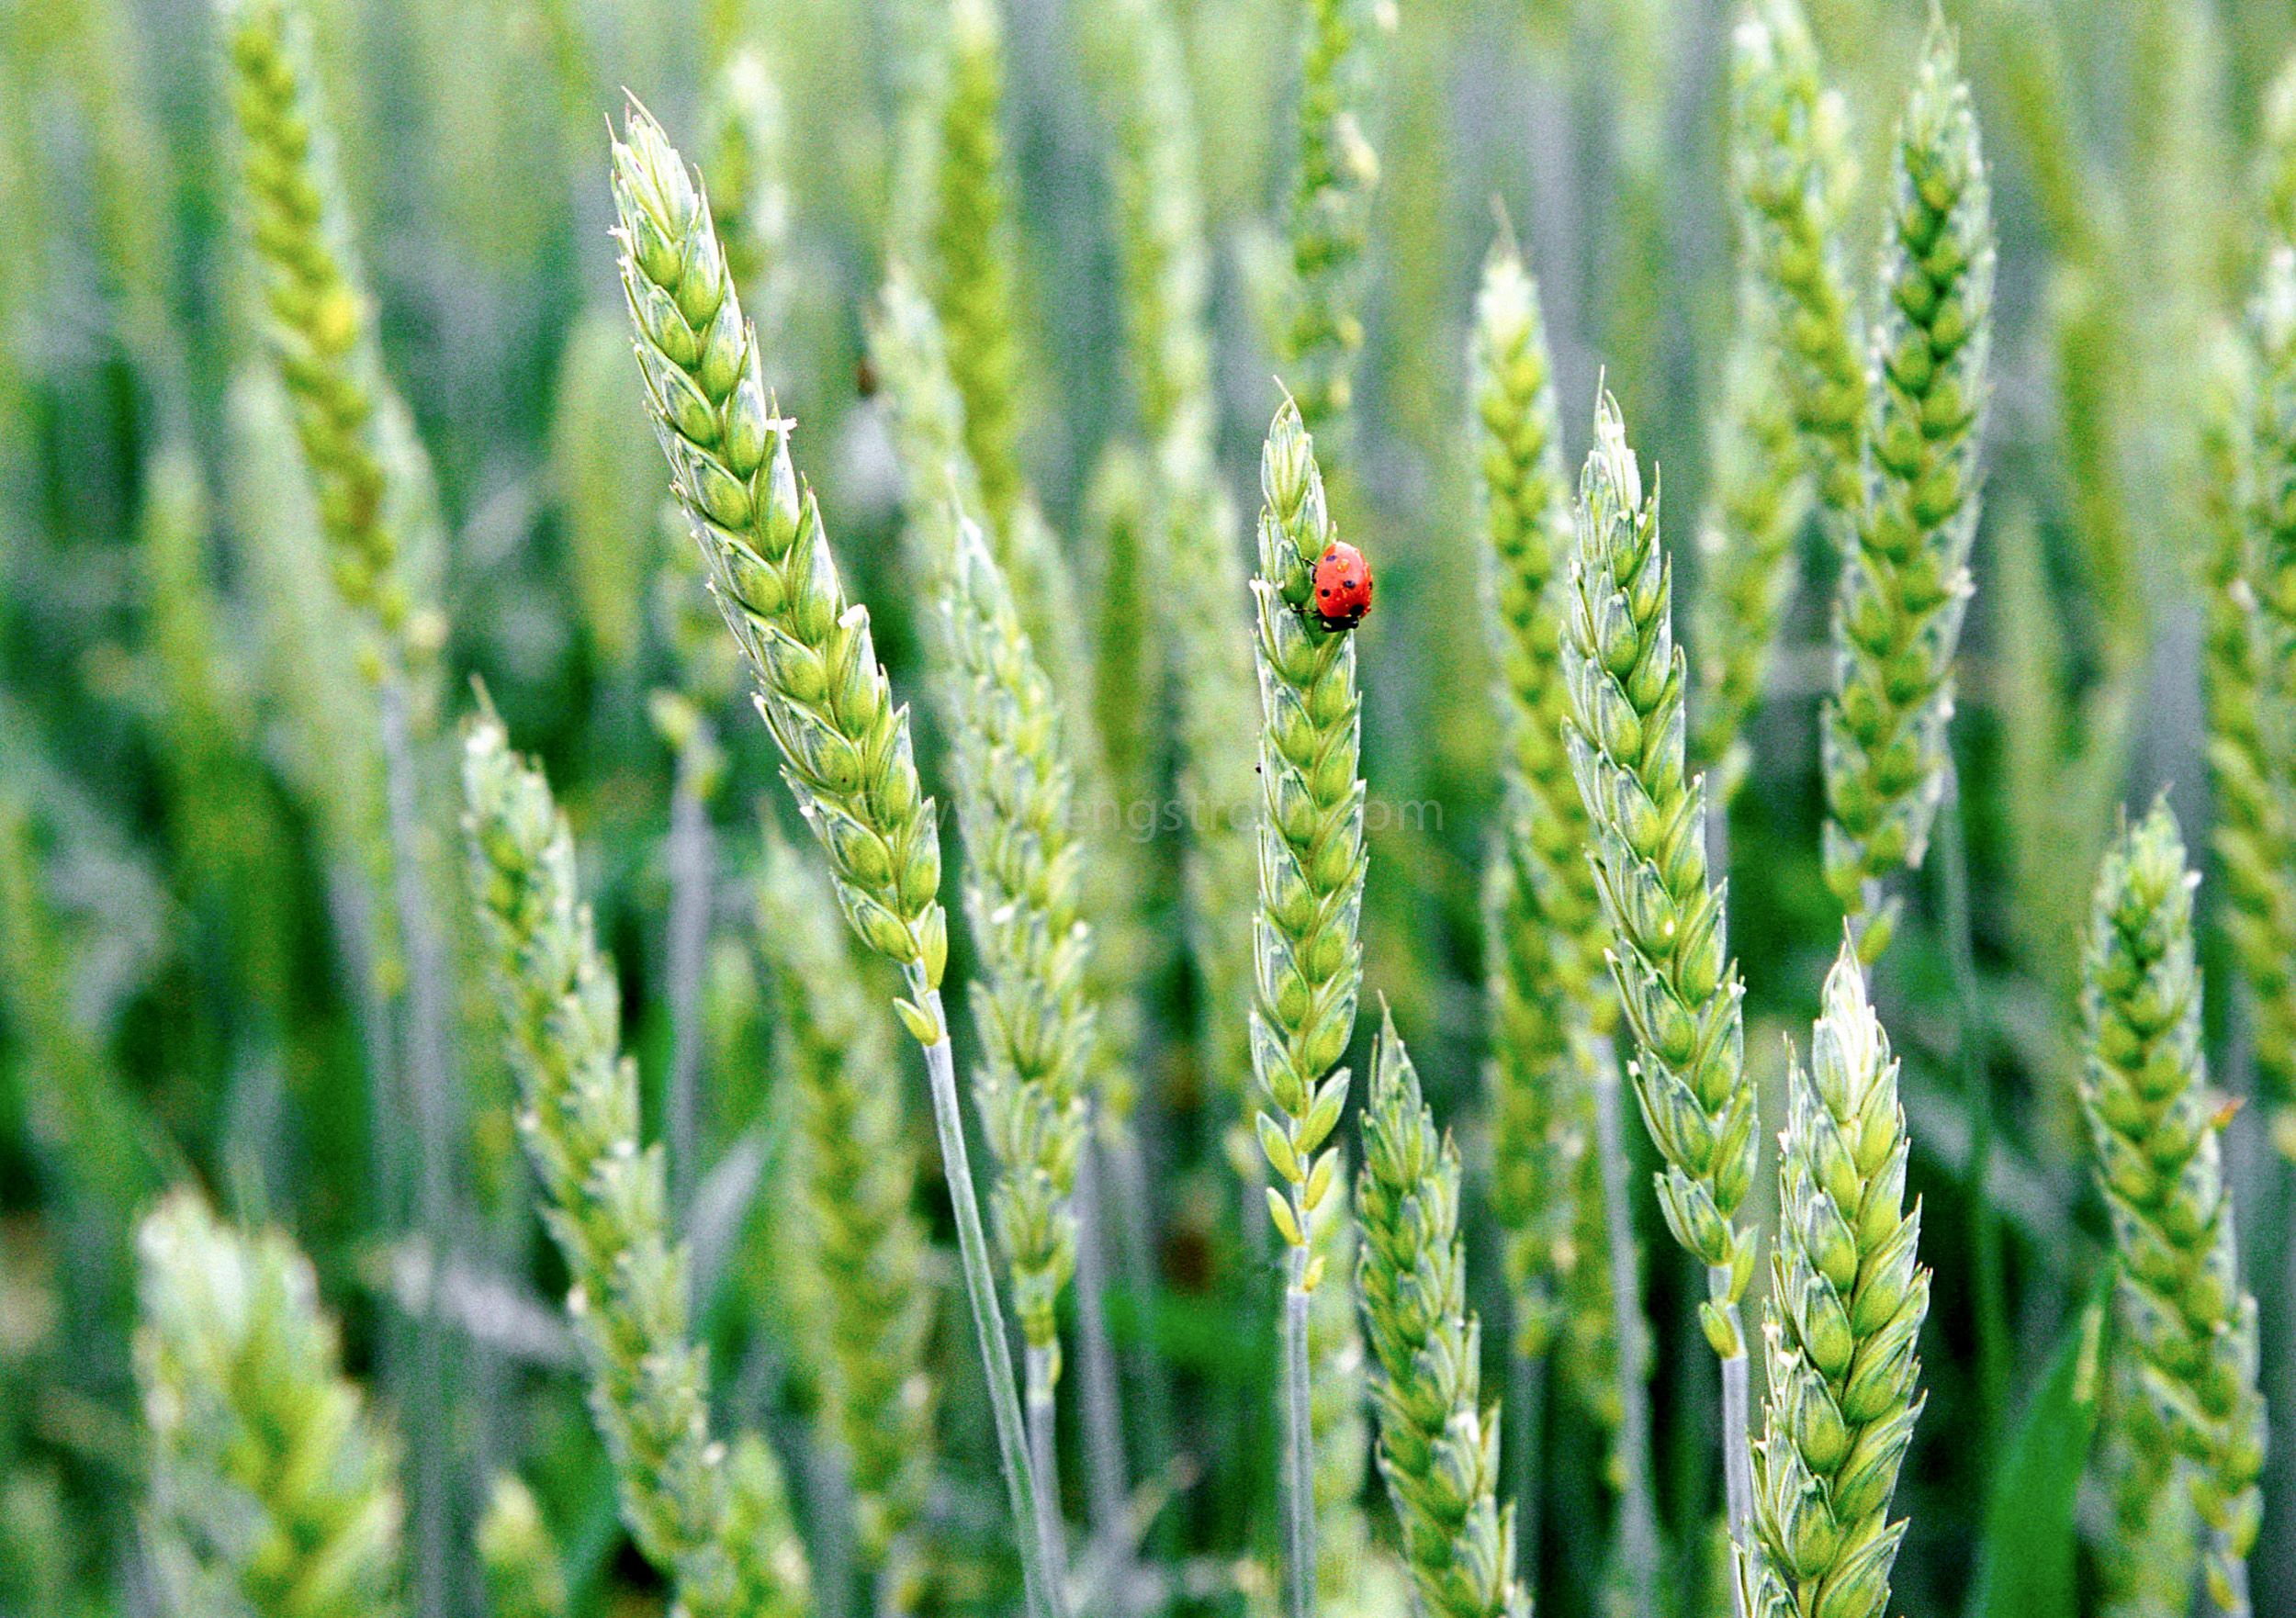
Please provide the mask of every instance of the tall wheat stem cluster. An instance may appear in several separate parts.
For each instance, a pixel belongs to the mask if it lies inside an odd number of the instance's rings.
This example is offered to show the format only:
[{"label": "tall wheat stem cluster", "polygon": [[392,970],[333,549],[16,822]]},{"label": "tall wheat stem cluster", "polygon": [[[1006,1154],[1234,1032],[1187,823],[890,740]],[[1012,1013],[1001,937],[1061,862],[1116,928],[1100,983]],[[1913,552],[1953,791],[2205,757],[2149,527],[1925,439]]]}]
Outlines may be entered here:
[{"label": "tall wheat stem cluster", "polygon": [[663,1150],[640,1147],[636,1065],[620,1051],[619,984],[593,942],[590,915],[577,896],[572,838],[542,776],[513,757],[500,722],[482,714],[466,734],[463,769],[473,893],[485,931],[520,1099],[520,1125],[546,1203],[546,1219],[570,1272],[568,1303],[592,1382],[591,1410],[614,1464],[624,1517],[642,1551],[674,1581],[681,1602],[695,1615],[800,1614],[807,1608],[807,1562],[789,1520],[778,1467],[756,1440],[731,1451],[710,1434],[706,1351],[689,1338],[690,1287],[684,1251],[670,1239]]},{"label": "tall wheat stem cluster", "polygon": [[1618,1084],[1609,1044],[1618,1004],[1600,974],[1605,932],[1595,873],[1584,856],[1590,830],[1562,736],[1570,702],[1559,657],[1573,527],[1536,289],[1514,249],[1503,244],[1486,262],[1469,353],[1483,510],[1485,620],[1500,670],[1496,695],[1507,744],[1501,769],[1504,812],[1482,891],[1493,1050],[1488,1072],[1493,1107],[1496,1209],[1507,1231],[1506,1271],[1515,1307],[1515,1353],[1536,1365],[1560,1341],[1593,1408],[1616,1427],[1624,1564],[1645,1597],[1656,1572],[1657,1534],[1649,1500],[1647,1403],[1642,1394],[1635,1246],[1612,1240],[1630,1213],[1618,1199],[1626,1185],[1615,1107],[1602,1107],[1601,1087]]},{"label": "tall wheat stem cluster", "polygon": [[895,708],[871,638],[867,609],[847,603],[812,496],[800,494],[788,447],[792,423],[771,412],[763,390],[754,334],[743,320],[705,202],[694,179],[651,117],[635,107],[613,154],[623,281],[657,430],[723,615],[758,680],[757,705],[782,757],[784,779],[830,860],[840,906],[861,942],[903,970],[909,994],[895,1006],[924,1051],[943,1163],[957,1216],[961,1253],[1031,1603],[1041,1614],[1065,1612],[1061,1588],[1052,1578],[993,1269],[972,1179],[940,985],[948,952],[934,804],[917,780],[906,710]]},{"label": "tall wheat stem cluster", "polygon": [[2232,1205],[2223,1179],[2221,1129],[2200,1050],[2200,984],[2191,930],[2191,873],[2175,819],[2162,804],[2113,843],[2099,871],[2084,960],[2082,1105],[2088,1122],[2097,1177],[2112,1216],[2120,1320],[2150,1421],[2131,1438],[2167,1445],[2178,1456],[2210,1542],[2203,1565],[2207,1591],[2219,1612],[2242,1618],[2249,1612],[2246,1558],[2256,1542],[2262,1507],[2258,1486],[2267,1444],[2266,1412],[2257,1387],[2259,1344],[2256,1300],[2241,1287]]},{"label": "tall wheat stem cluster", "polygon": [[1360,716],[1353,637],[1310,622],[1311,568],[1334,533],[1311,444],[1296,406],[1288,399],[1273,420],[1263,454],[1258,575],[1253,581],[1263,725],[1261,735],[1260,909],[1255,918],[1252,1047],[1255,1073],[1268,1104],[1255,1118],[1260,1144],[1281,1186],[1267,1188],[1268,1208],[1288,1249],[1282,1324],[1284,1453],[1290,1611],[1298,1618],[1312,1613],[1316,1579],[1309,1335],[1310,1304],[1324,1276],[1309,1242],[1313,1217],[1327,1197],[1346,1197],[1337,1181],[1338,1151],[1324,1147],[1345,1107],[1350,1075],[1336,1065],[1353,1033],[1361,974],[1359,916],[1367,862],[1363,844],[1364,784],[1357,775]]},{"label": "tall wheat stem cluster", "polygon": [[1920,866],[1949,765],[1945,731],[1953,707],[1953,661],[1972,587],[1967,563],[1978,517],[1978,455],[1986,400],[1995,253],[1988,187],[1967,87],[1958,76],[1953,41],[1941,28],[1925,49],[1894,147],[1893,188],[1874,332],[1863,498],[1834,601],[1835,688],[1821,725],[1829,816],[1823,839],[1827,880],[1856,925],[1862,958],[1871,962],[1888,943],[1901,903],[1880,895],[1882,879],[1898,868]]},{"label": "tall wheat stem cluster", "polygon": [[1743,1065],[1742,986],[1726,949],[1724,887],[1708,882],[1704,781],[1684,778],[1683,656],[1672,640],[1671,566],[1659,542],[1657,489],[1645,500],[1638,467],[1615,405],[1606,396],[1596,411],[1593,445],[1581,476],[1561,661],[1571,701],[1565,734],[1574,775],[1593,830],[1593,850],[1621,1010],[1641,1053],[1629,1066],[1644,1119],[1666,1165],[1656,1177],[1660,1205],[1675,1241],[1707,1268],[1708,1296],[1699,1318],[1723,1370],[1722,1444],[1730,1534],[1743,1546],[1751,1505],[1746,1343],[1739,1306],[1755,1262],[1754,1236],[1737,1218],[1757,1170],[1754,1092]]}]

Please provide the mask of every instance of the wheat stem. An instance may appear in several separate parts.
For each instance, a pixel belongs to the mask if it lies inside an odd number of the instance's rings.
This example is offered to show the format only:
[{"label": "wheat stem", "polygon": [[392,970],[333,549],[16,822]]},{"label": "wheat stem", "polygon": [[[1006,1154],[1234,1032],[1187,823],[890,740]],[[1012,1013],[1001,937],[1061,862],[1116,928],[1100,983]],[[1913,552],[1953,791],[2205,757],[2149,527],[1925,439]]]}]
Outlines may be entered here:
[{"label": "wheat stem", "polygon": [[[434,1260],[456,1247],[461,1234],[451,1174],[461,1135],[448,1069],[445,955],[422,860],[415,758],[408,732],[405,676],[393,668],[377,689],[394,914],[407,964],[403,1043],[406,1089],[415,1115],[420,1163],[418,1212],[420,1227]],[[416,1323],[410,1417],[424,1435],[414,1444],[416,1585],[429,1611],[433,1598],[443,1602],[448,1574],[449,1459],[442,1435],[445,1411],[445,1330],[434,1287],[428,1288]]]},{"label": "wheat stem", "polygon": [[[1618,1401],[1614,1481],[1619,1496],[1619,1564],[1635,1612],[1655,1612],[1660,1545],[1652,1494],[1650,1416],[1647,1380],[1649,1354],[1629,1194],[1618,1067],[1609,1039],[1594,1039],[1592,1054],[1595,1153],[1598,1161],[1603,1219],[1610,1274],[1611,1328],[1615,1346]],[[1728,1372],[1725,1366],[1725,1433],[1732,1431],[1728,1403]]]},{"label": "wheat stem", "polygon": [[1057,1410],[1053,1393],[1060,1358],[1058,1344],[1023,1343],[1023,1410],[1036,1493],[1037,1530],[1043,1551],[1048,1579],[1057,1583],[1066,1580],[1064,1527],[1060,1511],[1056,1441]]},{"label": "wheat stem", "polygon": [[[1078,1230],[1075,1283],[1086,1460],[1085,1475],[1088,1521],[1095,1537],[1108,1545],[1120,1543],[1125,1518],[1126,1466],[1121,1406],[1116,1382],[1116,1363],[1105,1310],[1107,1210],[1102,1185],[1105,1174],[1100,1160],[1108,1143],[1093,1130],[1078,1160],[1073,1201]],[[1119,1580],[1118,1601],[1128,1600],[1129,1581]]]},{"label": "wheat stem", "polygon": [[1279,1324],[1281,1436],[1286,1556],[1286,1610],[1290,1618],[1314,1618],[1317,1608],[1319,1545],[1314,1483],[1315,1472],[1308,1325],[1312,1293],[1307,1283],[1312,1259],[1303,1245],[1286,1250],[1286,1285]]},{"label": "wheat stem", "polygon": [[952,1197],[971,1311],[991,1394],[991,1407],[1031,1613],[1037,1618],[1066,1618],[1064,1593],[1046,1577],[1052,1563],[1046,1542],[1048,1525],[1039,1508],[1024,1422],[1014,1394],[1016,1385],[992,1264],[973,1185],[954,1073],[954,1062],[938,989],[927,988],[921,967],[908,971],[911,1002],[942,1034],[923,1044],[940,1151],[947,1178],[965,1192]]},{"label": "wheat stem", "polygon": [[1548,1361],[1514,1350],[1510,1352],[1507,1409],[1514,1422],[1515,1433],[1513,1505],[1516,1512],[1517,1547],[1516,1578],[1535,1599],[1537,1590],[1545,1484],[1544,1443]]}]

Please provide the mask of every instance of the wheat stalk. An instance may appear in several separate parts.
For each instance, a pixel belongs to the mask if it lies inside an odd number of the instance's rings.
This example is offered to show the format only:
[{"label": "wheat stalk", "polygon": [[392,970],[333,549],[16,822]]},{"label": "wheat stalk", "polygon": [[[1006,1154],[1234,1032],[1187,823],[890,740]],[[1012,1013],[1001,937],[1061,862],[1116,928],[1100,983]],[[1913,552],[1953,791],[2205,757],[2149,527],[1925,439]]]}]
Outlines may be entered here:
[{"label": "wheat stalk", "polygon": [[762,388],[754,332],[745,324],[700,187],[650,116],[633,107],[613,156],[624,285],[659,437],[722,612],[759,682],[758,708],[782,756],[784,779],[830,860],[840,907],[861,942],[904,970],[909,993],[895,1007],[923,1050],[974,1320],[1031,1603],[1052,1618],[1063,1618],[1065,1599],[1047,1575],[1032,1478],[992,1266],[971,1174],[940,986],[947,952],[934,803],[924,796],[915,768],[906,709],[895,709],[862,606],[847,604],[812,497],[800,494],[788,447],[792,423],[771,412]]},{"label": "wheat stalk", "polygon": [[282,1233],[249,1237],[218,1221],[194,1192],[175,1191],[145,1216],[135,1234],[139,1265],[135,1372],[153,1449],[148,1523],[155,1572],[176,1611],[253,1611],[283,1618],[388,1618],[400,1612],[401,1504],[396,1482],[397,1444],[343,1371],[336,1329],[320,1311],[313,1269]]},{"label": "wheat stalk", "polygon": [[1569,1360],[1590,1404],[1616,1435],[1624,1566],[1641,1600],[1649,1597],[1659,1545],[1648,1495],[1647,1418],[1638,1358],[1621,1322],[1640,1314],[1632,1244],[1615,1244],[1611,1230],[1629,1219],[1605,1194],[1626,1184],[1597,1105],[1597,1082],[1615,1083],[1605,1050],[1617,1018],[1616,1002],[1598,974],[1606,935],[1594,871],[1583,855],[1590,830],[1562,736],[1570,704],[1559,649],[1573,527],[1536,289],[1512,244],[1501,243],[1486,260],[1469,352],[1483,507],[1485,622],[1500,673],[1495,694],[1507,745],[1501,770],[1504,813],[1486,869],[1483,896],[1492,1036],[1494,1208],[1509,1234],[1506,1266],[1516,1309],[1515,1352],[1536,1361],[1567,1328]]},{"label": "wheat stalk", "polygon": [[1659,543],[1657,489],[1644,500],[1640,475],[1615,402],[1605,396],[1597,409],[1593,446],[1581,478],[1562,660],[1572,708],[1565,732],[1574,774],[1593,830],[1593,857],[1613,942],[1609,958],[1624,1016],[1642,1053],[1629,1067],[1643,1117],[1666,1166],[1656,1177],[1660,1206],[1678,1243],[1707,1267],[1708,1295],[1700,1318],[1723,1370],[1723,1447],[1732,1539],[1743,1545],[1750,1506],[1746,1347],[1739,1307],[1755,1262],[1753,1236],[1734,1219],[1756,1172],[1754,1090],[1743,1069],[1742,987],[1726,952],[1724,889],[1708,883],[1704,781],[1684,777],[1683,657],[1671,639],[1671,571]]},{"label": "wheat stalk", "polygon": [[1355,360],[1366,339],[1359,309],[1372,196],[1380,175],[1378,157],[1367,137],[1371,7],[1363,0],[1307,0],[1300,6],[1301,72],[1297,118],[1298,156],[1288,223],[1290,266],[1289,298],[1277,349],[1296,380],[1298,407],[1306,431],[1325,441],[1327,455],[1340,453],[1348,440]]},{"label": "wheat stalk", "polygon": [[1356,774],[1360,716],[1352,634],[1328,632],[1310,621],[1311,567],[1334,537],[1321,476],[1297,406],[1288,399],[1273,419],[1263,453],[1258,576],[1253,580],[1261,701],[1260,906],[1254,926],[1254,994],[1250,1023],[1254,1071],[1269,1104],[1255,1117],[1260,1144],[1283,1189],[1266,1188],[1268,1208],[1289,1249],[1282,1336],[1289,1568],[1294,1618],[1312,1612],[1316,1575],[1308,1316],[1324,1268],[1310,1251],[1311,1218],[1325,1197],[1336,1194],[1337,1149],[1323,1148],[1345,1106],[1349,1074],[1335,1065],[1351,1038],[1360,983],[1359,912],[1367,863],[1363,847],[1364,785]]},{"label": "wheat stalk", "polygon": [[1837,536],[1844,539],[1865,502],[1861,467],[1867,421],[1867,387],[1853,300],[1841,265],[1840,230],[1854,176],[1841,97],[1824,86],[1816,47],[1797,0],[1756,0],[1733,36],[1731,75],[1731,165],[1751,296],[1775,336],[1782,392],[1814,477],[1815,493]]},{"label": "wheat stalk", "polygon": [[929,230],[932,299],[947,336],[949,366],[963,405],[964,447],[978,474],[987,523],[1001,540],[1023,495],[1018,392],[1022,365],[1014,273],[1019,248],[998,122],[1003,102],[1004,49],[996,0],[953,0],[947,12],[943,84],[937,107],[937,161]]},{"label": "wheat stalk", "polygon": [[637,1069],[619,1050],[619,990],[576,892],[572,838],[542,776],[515,758],[499,720],[483,713],[466,731],[463,765],[471,879],[519,1086],[520,1125],[571,1281],[568,1303],[592,1380],[591,1410],[614,1464],[624,1515],[640,1549],[676,1581],[681,1600],[694,1615],[804,1612],[807,1603],[805,1558],[780,1500],[777,1474],[763,1481],[772,1500],[763,1534],[736,1537],[728,1528],[737,1494],[722,1445],[709,1438],[706,1351],[688,1339],[689,1287],[684,1251],[670,1244],[662,1149],[639,1147]]},{"label": "wheat stalk", "polygon": [[[2220,804],[2216,840],[2226,878],[2226,926],[2248,987],[2253,1028],[2252,1055],[2260,1096],[2270,1106],[2273,1137],[2284,1154],[2296,1158],[2296,675],[2289,671],[2296,660],[2296,250],[2283,244],[2268,255],[2250,317],[2245,421],[2220,426],[2220,470],[2212,494],[2220,503],[2210,561],[2209,683],[2212,762]],[[2237,410],[2241,389],[2223,406]]]},{"label": "wheat stalk", "polygon": [[1363,1243],[1356,1280],[1368,1336],[1380,1370],[1374,1386],[1380,1429],[1379,1466],[1401,1526],[1404,1556],[1424,1612],[1436,1618],[1529,1618],[1530,1600],[1514,1579],[1514,1511],[1496,1503],[1501,1425],[1499,1410],[1480,1405],[1480,1326],[1465,1307],[1465,1256],[1459,1225],[1459,1162],[1449,1138],[1438,1136],[1410,1060],[1383,1007],[1361,1124],[1364,1163],[1356,1180],[1356,1219]]},{"label": "wheat stalk", "polygon": [[1883,252],[1869,420],[1866,494],[1833,602],[1835,681],[1820,726],[1829,816],[1824,835],[1825,877],[1857,929],[1862,958],[1871,962],[1887,944],[1900,901],[1880,895],[1881,880],[1899,867],[1919,868],[1943,787],[1953,694],[1953,661],[1971,585],[1966,564],[1978,514],[1978,452],[1986,405],[1995,255],[1988,188],[1967,87],[1957,75],[1953,39],[1940,27],[1926,46],[1896,139],[1889,234]]},{"label": "wheat stalk", "polygon": [[957,807],[967,855],[966,910],[982,963],[972,1003],[985,1057],[974,1081],[975,1104],[1002,1174],[992,1200],[996,1234],[1007,1255],[1026,1354],[1026,1407],[1049,1540],[1058,1541],[1053,1463],[1053,1389],[1062,1367],[1055,1307],[1075,1267],[1077,1231],[1074,1198],[1079,1158],[1086,1149],[1087,1078],[1098,1035],[1086,988],[1091,935],[1079,909],[1084,846],[1074,826],[1075,772],[1065,754],[1066,724],[977,524],[960,518],[948,613],[955,667],[951,705]]},{"label": "wheat stalk", "polygon": [[2257,1381],[2259,1352],[2256,1301],[2239,1287],[2233,1207],[2221,1168],[2221,1127],[2201,1054],[2200,985],[2191,931],[2191,892],[2199,878],[2188,869],[2179,828],[2164,802],[2114,841],[2100,868],[2086,943],[2082,998],[2085,1057],[2081,1093],[2099,1184],[2112,1215],[2120,1311],[2144,1392],[2172,1447],[2186,1457],[2192,1500],[2212,1540],[2203,1565],[2206,1587],[2219,1612],[2245,1617],[2248,1610],[2245,1559],[2257,1538],[2267,1427]]},{"label": "wheat stalk", "polygon": [[758,889],[759,940],[771,969],[781,1017],[780,1064],[794,1091],[797,1138],[792,1152],[802,1217],[792,1222],[808,1260],[819,1324],[824,1421],[848,1457],[861,1548],[868,1567],[879,1573],[889,1612],[916,1611],[929,1582],[917,1533],[932,1477],[937,1390],[929,1355],[933,1307],[928,1233],[914,1209],[917,1163],[897,1087],[885,1082],[895,1066],[882,1007],[873,1006],[849,951],[827,882],[770,827]]},{"label": "wheat stalk", "polygon": [[1902,1208],[1908,1141],[1888,1039],[1872,1010],[1853,946],[1847,938],[1825,983],[1806,1069],[1795,1062],[1789,1074],[1788,1122],[1781,1140],[1781,1226],[1764,1326],[1770,1389],[1753,1481],[1761,1545],[1741,1559],[1741,1598],[1752,1618],[1796,1618],[1818,1612],[1847,1618],[1881,1618],[1888,1602],[1888,1578],[1906,1524],[1888,1522],[1888,1506],[1921,1403],[1915,1348],[1929,1303],[1929,1274],[1917,1264],[1919,1216]]}]

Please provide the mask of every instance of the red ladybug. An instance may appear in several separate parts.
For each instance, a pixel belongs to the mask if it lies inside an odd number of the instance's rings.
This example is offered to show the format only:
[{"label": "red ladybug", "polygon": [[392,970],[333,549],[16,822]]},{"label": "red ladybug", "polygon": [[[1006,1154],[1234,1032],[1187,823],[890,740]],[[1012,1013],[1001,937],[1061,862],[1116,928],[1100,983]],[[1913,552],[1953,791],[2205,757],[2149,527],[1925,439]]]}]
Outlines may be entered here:
[{"label": "red ladybug", "polygon": [[1358,549],[1344,542],[1334,540],[1315,562],[1311,575],[1314,594],[1311,611],[1325,630],[1334,632],[1353,629],[1367,614],[1373,603],[1374,585],[1372,571]]}]

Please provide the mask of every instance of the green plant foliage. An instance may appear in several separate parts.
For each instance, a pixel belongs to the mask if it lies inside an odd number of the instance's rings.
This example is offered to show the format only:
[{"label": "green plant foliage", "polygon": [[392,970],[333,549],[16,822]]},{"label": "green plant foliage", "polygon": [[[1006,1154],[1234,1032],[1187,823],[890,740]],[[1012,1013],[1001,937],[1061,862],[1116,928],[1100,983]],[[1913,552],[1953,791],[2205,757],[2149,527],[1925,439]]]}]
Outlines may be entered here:
[{"label": "green plant foliage", "polygon": [[[1861,1618],[2010,1610],[2134,1618],[2296,1606],[2296,18],[2217,0],[1862,6],[1837,0],[1442,6],[1426,0],[67,0],[0,11],[0,1612],[53,1618],[164,1611],[930,1618]],[[1345,630],[1304,609],[1334,540],[1377,581],[1371,611]],[[2147,817],[2165,793],[2202,880],[2183,890]],[[161,1342],[239,1355],[237,1384],[198,1380]],[[262,1280],[262,1331],[216,1279]]]},{"label": "green plant foliage", "polygon": [[1989,1504],[1974,1605],[1986,1618],[2073,1618],[2078,1611],[2075,1518],[2078,1492],[2097,1423],[2102,1391],[2100,1343],[2104,1310],[2094,1304],[2075,1320],[2034,1386]]}]

